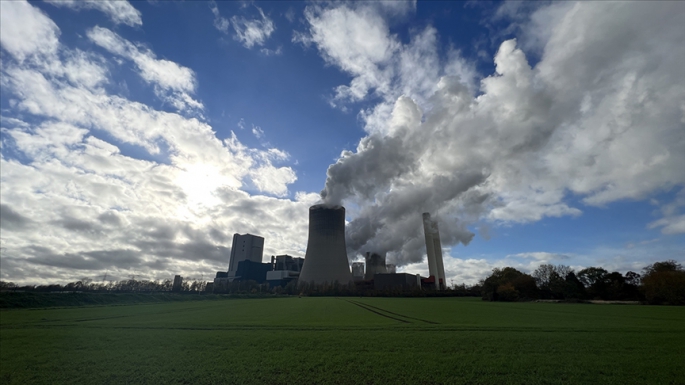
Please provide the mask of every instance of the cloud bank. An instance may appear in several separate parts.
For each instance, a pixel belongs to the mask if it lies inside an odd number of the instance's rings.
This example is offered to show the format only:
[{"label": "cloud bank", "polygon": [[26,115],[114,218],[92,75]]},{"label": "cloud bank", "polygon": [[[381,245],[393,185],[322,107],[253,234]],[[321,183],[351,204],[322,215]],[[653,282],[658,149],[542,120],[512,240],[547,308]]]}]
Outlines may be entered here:
[{"label": "cloud bank", "polygon": [[[431,26],[413,31],[407,43],[390,32],[386,11],[364,4],[312,5],[306,9],[307,30],[295,34],[295,41],[316,47],[325,61],[350,75],[351,81],[336,88],[330,104],[344,109],[379,97],[381,101],[358,112],[368,134],[353,151],[344,151],[336,163],[329,167],[322,199],[329,204],[345,203],[353,213],[347,230],[350,258],[363,251],[389,252],[389,260],[400,265],[420,262],[424,253],[420,223],[421,212],[428,211],[438,217],[444,245],[468,244],[474,235],[470,228],[489,223],[531,222],[550,217],[582,215],[582,205],[600,206],[627,199],[642,199],[656,192],[682,188],[685,184],[685,139],[684,119],[685,79],[682,75],[685,33],[680,22],[685,12],[681,3],[579,3],[540,5],[523,10],[508,7],[497,17],[508,17],[522,38],[503,41],[494,57],[495,72],[477,81],[475,66],[454,50],[440,56],[438,32]],[[651,224],[666,233],[683,233],[682,218],[676,211]],[[540,53],[540,61],[532,66],[521,46]],[[581,206],[570,203],[573,197],[581,198]]]},{"label": "cloud bank", "polygon": [[[132,274],[149,279],[167,278],[179,273],[198,278],[205,273],[225,269],[233,232],[252,232],[268,237],[265,254],[286,253],[300,255],[306,240],[306,216],[311,197],[304,193],[290,200],[288,186],[296,180],[295,171],[286,164],[290,155],[277,148],[252,149],[242,144],[234,134],[220,139],[198,112],[203,110],[202,102],[192,98],[199,86],[192,70],[171,61],[157,58],[154,52],[99,25],[85,31],[93,50],[87,52],[61,44],[59,27],[43,12],[25,1],[1,2],[2,88],[10,106],[1,113],[2,154],[0,168],[2,278],[17,282],[66,281],[106,274],[112,279],[128,278]],[[172,111],[163,111],[113,92],[111,69],[121,64],[121,58],[133,64],[134,71]],[[72,7],[105,7],[78,3]],[[131,7],[128,3],[117,2],[120,8]]]}]

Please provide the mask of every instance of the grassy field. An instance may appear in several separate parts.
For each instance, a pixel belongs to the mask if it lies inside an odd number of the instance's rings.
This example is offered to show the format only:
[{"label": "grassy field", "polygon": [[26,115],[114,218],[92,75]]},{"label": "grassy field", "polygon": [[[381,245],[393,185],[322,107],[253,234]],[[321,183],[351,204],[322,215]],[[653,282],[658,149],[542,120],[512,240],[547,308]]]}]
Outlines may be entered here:
[{"label": "grassy field", "polygon": [[185,383],[190,384],[306,384],[315,383],[360,384],[546,384],[565,383],[668,384],[685,383],[685,307],[526,303],[491,303],[469,298],[296,298],[246,299],[34,310],[7,310],[0,312],[0,384],[80,383],[87,384]]}]

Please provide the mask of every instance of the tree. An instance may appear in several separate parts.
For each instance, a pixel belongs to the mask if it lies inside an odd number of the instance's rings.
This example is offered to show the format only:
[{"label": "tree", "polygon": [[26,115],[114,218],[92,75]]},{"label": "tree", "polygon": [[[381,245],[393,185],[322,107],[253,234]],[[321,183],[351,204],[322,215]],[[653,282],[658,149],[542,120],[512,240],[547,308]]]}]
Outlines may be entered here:
[{"label": "tree", "polygon": [[496,290],[497,298],[501,301],[505,301],[509,302],[519,300],[519,292],[512,283],[509,282],[499,286]]},{"label": "tree", "polygon": [[14,282],[12,282],[0,281],[0,290],[4,291],[7,290],[16,290],[17,286]]},{"label": "tree", "polygon": [[685,271],[681,265],[675,261],[671,260],[663,262],[657,262],[644,268],[644,274],[642,280],[644,294],[647,301],[652,304],[685,305]]},{"label": "tree", "polygon": [[589,267],[581,270],[577,273],[577,277],[583,284],[587,289],[599,282],[603,282],[605,276],[610,273],[602,268],[593,267]]},{"label": "tree", "polygon": [[565,292],[567,291],[565,278],[571,273],[573,273],[573,269],[565,265],[561,265],[543,264],[534,271],[533,276],[543,297],[561,299],[565,299]]},{"label": "tree", "polygon": [[571,272],[566,275],[563,290],[563,294],[565,299],[583,299],[586,295],[584,286],[577,277],[575,273]]},{"label": "tree", "polygon": [[481,291],[483,300],[496,301],[500,300],[505,301],[512,301],[525,298],[530,299],[537,298],[537,288],[535,284],[535,280],[530,276],[510,267],[506,267],[502,269],[495,268],[490,276],[483,281]]},{"label": "tree", "polygon": [[625,279],[626,283],[632,285],[639,286],[641,282],[641,275],[637,273],[630,271],[628,271],[625,275]]},{"label": "tree", "polygon": [[578,272],[577,277],[580,282],[582,282],[586,289],[587,297],[594,299],[607,299],[608,279],[609,272],[603,268],[593,267],[588,267]]},{"label": "tree", "polygon": [[605,277],[606,282],[605,285],[605,290],[603,299],[610,300],[625,300],[624,291],[625,283],[625,279],[622,274],[616,272],[612,272]]},{"label": "tree", "polygon": [[682,265],[673,260],[669,260],[662,262],[657,262],[644,268],[644,275],[646,276],[654,273],[663,272],[683,271]]}]

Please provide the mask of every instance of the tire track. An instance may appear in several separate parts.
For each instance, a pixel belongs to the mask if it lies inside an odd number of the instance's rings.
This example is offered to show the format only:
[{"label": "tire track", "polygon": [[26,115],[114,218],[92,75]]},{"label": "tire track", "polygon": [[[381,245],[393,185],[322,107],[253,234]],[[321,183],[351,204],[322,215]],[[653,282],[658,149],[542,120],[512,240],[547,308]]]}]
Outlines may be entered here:
[{"label": "tire track", "polygon": [[364,304],[364,305],[384,312],[405,318],[419,321],[430,324],[439,324],[438,322],[412,317],[397,313],[386,310],[372,305],[366,304]]},{"label": "tire track", "polygon": [[394,317],[390,315],[384,314],[380,312],[368,307],[363,304],[348,300],[345,300],[348,302],[357,306],[358,306],[363,309],[378,315],[384,317],[398,321],[404,323],[410,323],[412,322],[406,320]]}]

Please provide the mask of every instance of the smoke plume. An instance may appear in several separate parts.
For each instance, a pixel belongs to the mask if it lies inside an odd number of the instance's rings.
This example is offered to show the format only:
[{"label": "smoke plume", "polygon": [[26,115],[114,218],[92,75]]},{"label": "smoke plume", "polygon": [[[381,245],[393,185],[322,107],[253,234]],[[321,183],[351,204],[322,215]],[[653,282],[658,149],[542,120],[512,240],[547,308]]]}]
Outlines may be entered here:
[{"label": "smoke plume", "polygon": [[[682,6],[675,3],[659,3],[659,7],[640,3],[578,3],[543,5],[515,26],[524,38],[521,45],[515,38],[502,42],[494,57],[495,73],[481,78],[478,90],[473,88],[469,63],[454,52],[445,60],[437,57],[438,40],[432,27],[416,33],[406,45],[388,32],[374,43],[390,56],[363,63],[375,74],[372,78],[356,71],[351,63],[363,56],[363,52],[346,53],[347,46],[327,44],[326,36],[318,34],[317,23],[337,16],[324,7],[308,14],[311,37],[327,60],[347,71],[353,78],[348,91],[362,82],[364,86],[357,96],[372,92],[384,99],[374,107],[360,111],[368,132],[355,151],[345,151],[329,169],[321,197],[326,204],[345,204],[352,219],[347,228],[347,245],[350,258],[367,251],[388,253],[388,262],[402,265],[420,261],[425,252],[421,231],[421,213],[429,212],[438,220],[443,246],[466,245],[475,237],[471,229],[499,223],[536,221],[546,217],[581,215],[581,209],[570,206],[566,197],[573,193],[586,205],[601,205],[621,199],[640,199],[655,191],[685,184],[685,138],[683,134],[685,83],[682,73],[685,33],[673,15],[682,14]],[[346,21],[366,18],[369,10],[346,9]],[[533,67],[520,45],[542,55]],[[374,26],[376,36],[383,27]]]}]

